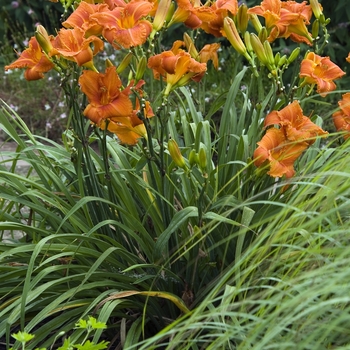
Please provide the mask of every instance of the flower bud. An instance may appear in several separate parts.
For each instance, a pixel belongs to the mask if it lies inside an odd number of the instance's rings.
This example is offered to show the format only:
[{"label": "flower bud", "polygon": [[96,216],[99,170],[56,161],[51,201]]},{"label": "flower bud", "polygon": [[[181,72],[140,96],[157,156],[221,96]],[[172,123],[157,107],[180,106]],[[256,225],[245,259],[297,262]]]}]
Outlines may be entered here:
[{"label": "flower bud", "polygon": [[224,31],[229,41],[236,51],[245,57],[251,62],[251,58],[247,51],[247,50],[242,40],[239,35],[236,27],[234,22],[231,18],[227,17],[224,20]]},{"label": "flower bud", "polygon": [[258,32],[258,36],[260,40],[262,43],[266,41],[268,37],[268,35],[266,27],[262,27],[259,33]]},{"label": "flower bud", "polygon": [[147,65],[147,60],[145,56],[142,56],[138,63],[135,76],[135,83],[136,83],[140,80],[141,80],[145,72]]},{"label": "flower bud", "polygon": [[184,40],[187,50],[193,59],[194,58],[196,61],[199,57],[199,54],[190,36],[185,32],[184,35]]},{"label": "flower bud", "polygon": [[275,60],[272,49],[270,44],[266,39],[263,43],[264,50],[266,55],[269,66],[269,68],[271,68],[275,67]]},{"label": "flower bud", "polygon": [[317,18],[313,23],[312,28],[312,36],[314,39],[318,37],[319,32],[319,28],[320,22]]},{"label": "flower bud", "polygon": [[171,139],[168,142],[168,149],[171,156],[175,164],[179,167],[183,169],[185,169],[187,168],[185,160],[181,153],[179,148],[175,140]]},{"label": "flower bud", "polygon": [[250,38],[250,34],[247,30],[244,34],[244,42],[247,49],[249,53],[252,53],[254,51],[251,44]]},{"label": "flower bud", "polygon": [[283,55],[279,60],[277,64],[278,67],[280,67],[285,64],[288,60],[287,61],[287,56],[285,55]]},{"label": "flower bud", "polygon": [[[322,11],[322,7],[319,3],[318,0],[310,0],[310,4],[314,15],[316,19],[320,20],[321,15],[323,15]],[[324,16],[323,17],[324,19]]]},{"label": "flower bud", "polygon": [[36,29],[35,36],[36,39],[42,49],[45,53],[49,55],[49,54],[53,48],[50,38],[46,30],[42,25],[38,25]]},{"label": "flower bud", "polygon": [[110,59],[108,57],[105,62],[106,68],[111,67],[113,67],[114,66]]},{"label": "flower bud", "polygon": [[275,65],[277,66],[279,61],[281,57],[280,52],[277,52],[275,56]]},{"label": "flower bud", "polygon": [[205,173],[207,166],[207,160],[206,153],[204,148],[200,148],[198,155],[198,162],[199,166],[203,173],[204,171]]},{"label": "flower bud", "polygon": [[288,62],[289,64],[293,62],[299,55],[300,51],[300,47],[298,47],[294,49],[290,55],[288,59]]},{"label": "flower bud", "polygon": [[119,74],[126,69],[130,62],[133,56],[133,55],[130,51],[123,59],[122,61],[117,68],[117,73]]},{"label": "flower bud", "polygon": [[189,154],[189,163],[191,168],[196,164],[200,163],[199,162],[198,157],[198,155],[194,149],[192,149]]},{"label": "flower bud", "polygon": [[237,25],[238,29],[241,33],[245,33],[247,29],[248,23],[248,16],[247,12],[248,10],[247,5],[243,3],[240,7],[239,5],[237,16]]},{"label": "flower bud", "polygon": [[252,24],[257,33],[261,33],[260,32],[262,29],[262,25],[257,15],[255,14],[249,14],[249,17],[250,21]]},{"label": "flower bud", "polygon": [[166,21],[167,16],[170,8],[171,2],[171,0],[160,0],[155,15],[153,22],[153,30],[151,36],[152,39],[157,31],[158,32],[163,26]]},{"label": "flower bud", "polygon": [[250,39],[252,47],[253,47],[254,51],[257,56],[259,60],[263,65],[268,66],[269,64],[265,51],[264,47],[259,38],[256,34],[252,33],[250,35]]}]

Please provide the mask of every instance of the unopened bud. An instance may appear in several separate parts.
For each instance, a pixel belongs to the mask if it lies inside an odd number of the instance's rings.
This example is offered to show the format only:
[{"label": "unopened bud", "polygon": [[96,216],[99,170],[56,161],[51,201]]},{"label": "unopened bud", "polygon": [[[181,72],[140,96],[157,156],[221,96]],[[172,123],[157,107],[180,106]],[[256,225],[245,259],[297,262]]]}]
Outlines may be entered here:
[{"label": "unopened bud", "polygon": [[247,30],[244,34],[244,42],[247,49],[249,53],[252,53],[254,51],[251,44],[250,38],[250,34]]},{"label": "unopened bud", "polygon": [[251,46],[252,44],[253,49],[259,60],[263,65],[268,66],[269,63],[265,53],[264,47],[259,38],[256,34],[252,33],[250,35]]},{"label": "unopened bud", "polygon": [[266,39],[263,43],[264,50],[266,55],[270,70],[271,68],[272,70],[275,66],[275,60],[272,49],[270,44]]},{"label": "unopened bud", "polygon": [[262,27],[262,28],[259,33],[258,36],[260,40],[262,43],[266,41],[268,37],[268,33],[266,27]]},{"label": "unopened bud", "polygon": [[133,56],[133,55],[130,51],[123,59],[122,61],[117,68],[117,73],[119,74],[127,68]]},{"label": "unopened bud", "polygon": [[242,34],[246,32],[248,24],[248,16],[247,12],[248,10],[247,5],[243,3],[240,7],[239,5],[237,16],[237,25],[238,29]]},{"label": "unopened bud", "polygon": [[224,20],[224,31],[229,41],[236,51],[245,57],[251,62],[251,58],[247,51],[247,50],[242,40],[239,35],[236,27],[234,22],[231,18],[227,17]]},{"label": "unopened bud", "polygon": [[45,28],[41,25],[38,25],[36,29],[35,36],[36,39],[42,49],[45,53],[49,55],[49,54],[53,48],[52,44],[51,43],[50,37],[47,32]]},{"label": "unopened bud", "polygon": [[105,62],[106,66],[106,68],[111,67],[113,67],[114,66],[110,59],[107,58]]},{"label": "unopened bud", "polygon": [[290,55],[288,59],[288,63],[290,64],[291,63],[298,58],[300,51],[300,47],[298,47],[294,49]]},{"label": "unopened bud", "polygon": [[145,56],[142,56],[138,63],[135,76],[135,82],[137,83],[143,76],[145,72],[147,65],[147,60]]},{"label": "unopened bud", "polygon": [[[254,28],[257,33],[261,33],[260,32],[262,28],[262,25],[257,15],[255,14],[249,14],[250,22],[251,22]],[[249,9],[248,12],[249,13]]]},{"label": "unopened bud", "polygon": [[312,29],[312,36],[314,39],[318,37],[319,32],[319,28],[320,24],[318,19],[317,19],[313,22]]},{"label": "unopened bud", "polygon": [[197,60],[199,58],[199,54],[193,42],[193,41],[189,35],[185,32],[184,35],[184,40],[187,50],[191,56],[193,58]]},{"label": "unopened bud", "polygon": [[[318,0],[310,0],[310,4],[314,15],[316,19],[320,20],[321,15],[323,15],[322,11],[322,7],[319,3]],[[324,16],[323,17],[324,19]]]},{"label": "unopened bud", "polygon": [[192,149],[189,154],[189,158],[188,158],[191,169],[194,165],[198,164],[198,155],[194,149]]},{"label": "unopened bud", "polygon": [[277,52],[275,56],[275,65],[277,66],[279,61],[281,57],[280,52]]},{"label": "unopened bud", "polygon": [[166,21],[167,16],[170,8],[171,2],[171,0],[160,0],[158,4],[158,8],[157,8],[153,22],[153,30],[151,36],[152,39],[157,31],[158,32],[163,26]]},{"label": "unopened bud", "polygon": [[198,160],[199,166],[203,172],[205,172],[207,167],[207,160],[206,153],[204,148],[200,148],[198,155]]},{"label": "unopened bud", "polygon": [[185,160],[181,153],[179,148],[175,140],[171,139],[168,142],[168,149],[171,156],[175,164],[179,167],[183,169],[185,169],[187,168]]},{"label": "unopened bud", "polygon": [[288,60],[287,61],[287,56],[285,55],[283,56],[279,59],[279,60],[277,64],[278,67],[280,67],[285,64]]}]

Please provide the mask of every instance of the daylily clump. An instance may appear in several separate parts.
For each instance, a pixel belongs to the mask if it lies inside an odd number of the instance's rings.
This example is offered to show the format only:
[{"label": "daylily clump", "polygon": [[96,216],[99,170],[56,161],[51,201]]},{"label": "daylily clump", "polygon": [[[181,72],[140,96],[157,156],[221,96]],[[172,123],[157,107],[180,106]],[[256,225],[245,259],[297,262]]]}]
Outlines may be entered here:
[{"label": "daylily clump", "polygon": [[[337,88],[334,82],[346,73],[327,57],[323,57],[315,50],[307,52],[299,67],[299,83],[288,96],[284,91],[283,72],[299,57],[300,47],[296,48],[289,56],[274,52],[274,42],[279,38],[286,39],[316,47],[319,26],[326,25],[321,5],[315,0],[308,2],[272,0],[263,0],[260,5],[249,8],[244,4],[239,5],[238,0],[220,0],[203,3],[198,0],[177,0],[175,4],[169,0],[98,0],[82,0],[63,23],[63,28],[54,36],[48,34],[43,26],[38,26],[36,34],[29,42],[29,47],[20,54],[19,58],[4,69],[24,68],[26,80],[42,79],[45,73],[53,69],[63,73],[69,64],[76,64],[81,70],[79,81],[80,89],[87,97],[88,103],[84,108],[83,114],[96,126],[116,134],[121,143],[135,145],[140,137],[146,137],[151,130],[146,130],[144,122],[155,115],[151,101],[146,100],[149,77],[144,79],[147,69],[151,71],[154,78],[165,82],[162,94],[164,102],[172,91],[193,81],[199,83],[207,71],[207,62],[211,60],[217,70],[219,65],[218,53],[221,43],[211,42],[198,51],[192,35],[184,34],[184,39],[174,41],[170,47],[159,49],[157,40],[161,33],[177,23],[183,23],[186,28],[203,31],[215,38],[222,37],[228,39],[234,49],[247,60],[255,77],[259,77],[259,69],[266,67],[277,87],[276,92],[282,100],[279,110],[273,110],[276,106],[269,106],[273,111],[268,114],[264,123],[266,131],[254,153],[254,164],[259,167],[267,163],[269,167],[268,174],[275,177],[291,177],[295,174],[294,164],[300,155],[320,136],[324,136],[328,133],[306,117],[299,103],[305,95],[309,95],[316,85],[316,92],[323,97]],[[120,52],[127,51],[119,65],[109,62],[104,72],[99,72],[95,65],[96,57],[104,51],[106,41]],[[349,94],[344,94],[338,111],[332,115],[337,130],[349,131]],[[128,67],[132,67],[127,79],[120,74]],[[313,16],[316,27],[311,23]],[[350,53],[346,60],[350,63]]]}]

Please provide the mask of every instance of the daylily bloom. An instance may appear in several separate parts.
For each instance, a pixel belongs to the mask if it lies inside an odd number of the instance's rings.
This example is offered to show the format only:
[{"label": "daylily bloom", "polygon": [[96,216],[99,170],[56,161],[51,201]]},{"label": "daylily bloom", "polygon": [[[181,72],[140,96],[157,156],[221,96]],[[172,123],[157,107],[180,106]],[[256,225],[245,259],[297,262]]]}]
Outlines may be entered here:
[{"label": "daylily bloom", "polygon": [[222,37],[224,33],[223,29],[224,25],[224,19],[230,15],[232,16],[238,13],[238,0],[216,0],[210,7],[214,14],[214,18],[209,20],[203,21],[200,27],[206,32],[215,36],[216,37]]},{"label": "daylily bloom", "polygon": [[[91,36],[87,38],[84,37],[84,31],[76,26],[75,28],[71,29],[61,29],[58,34],[55,38],[53,42],[54,49],[48,54],[51,56],[55,55],[59,55],[63,56],[67,60],[75,61],[79,66],[91,66],[93,58],[97,53],[103,50],[103,41],[96,36]],[[91,49],[90,44],[93,44],[94,50]]]},{"label": "daylily bloom", "polygon": [[273,125],[279,125],[285,134],[287,139],[290,141],[305,141],[310,145],[316,141],[314,137],[329,134],[320,127],[315,124],[307,117],[303,115],[303,110],[302,110],[298,101],[294,101],[294,102],[288,105],[280,111],[273,111],[267,115],[263,126],[267,127]]},{"label": "daylily bloom", "polygon": [[109,11],[108,4],[90,4],[82,0],[79,5],[69,17],[61,24],[66,28],[73,28],[77,27],[82,29],[85,33],[85,37],[90,37],[88,36],[94,35],[98,36],[102,34],[103,27],[95,21],[91,19],[91,15],[96,13]]},{"label": "daylily bloom", "polygon": [[188,27],[192,29],[196,29],[200,27],[203,22],[207,22],[215,19],[215,13],[211,8],[207,6],[203,6],[199,0],[177,0],[176,2],[178,7],[177,7],[169,24],[169,26],[175,23],[184,23]]},{"label": "daylily bloom", "polygon": [[[135,145],[139,138],[148,136],[142,120],[138,117],[138,113],[141,112],[145,118],[149,118],[154,115],[148,101],[142,108],[142,112],[138,100],[136,100],[135,110],[129,97],[131,93],[131,85],[122,90],[122,83],[114,66],[106,68],[105,74],[97,73],[93,71],[85,70],[79,80],[82,90],[88,98],[89,102],[83,113],[87,117],[91,120],[91,122],[103,130],[107,128],[108,131],[115,133],[119,140],[123,143],[131,145]],[[144,82],[140,81],[135,87],[138,91]]]},{"label": "daylily bloom", "polygon": [[133,108],[131,100],[128,98],[131,92],[129,88],[122,90],[122,83],[116,71],[116,67],[108,67],[104,74],[88,70],[84,70],[79,79],[79,83],[83,92],[87,96],[89,103],[83,113],[87,117],[94,123],[99,125],[103,119],[108,119],[125,124],[129,124],[131,127],[131,122],[127,119],[133,114]]},{"label": "daylily bloom", "polygon": [[304,83],[311,84],[317,84],[317,92],[323,97],[327,95],[331,91],[335,90],[336,86],[333,81],[342,77],[346,73],[343,71],[327,57],[322,57],[318,55],[313,52],[309,52],[306,57],[301,63],[300,74],[299,74],[301,78],[304,78]]},{"label": "daylily bloom", "polygon": [[96,13],[90,16],[91,20],[95,20],[99,24],[104,27],[102,34],[106,40],[110,43],[117,49],[134,47],[144,44],[148,37],[152,31],[152,24],[148,21],[142,18],[146,17],[150,12],[153,6],[150,2],[142,0],[132,0],[123,7],[115,7],[112,11]]},{"label": "daylily bloom", "polygon": [[263,137],[260,142],[257,143],[259,147],[255,151],[253,156],[254,160],[254,164],[258,167],[268,163],[270,169],[267,173],[273,177],[281,177],[284,175],[289,178],[295,175],[294,163],[308,146],[308,142],[292,142],[287,139],[285,134],[282,129],[270,128]]},{"label": "daylily bloom", "polygon": [[26,70],[24,74],[25,79],[29,81],[32,80],[37,80],[43,78],[45,73],[49,71],[54,68],[54,64],[43,54],[41,47],[34,36],[30,40],[28,45],[29,47],[23,51],[18,59],[9,65],[5,66],[5,71],[18,68],[25,68]]},{"label": "daylily bloom", "polygon": [[336,128],[337,131],[347,131],[348,133],[344,135],[344,139],[346,139],[350,138],[350,93],[347,93],[342,96],[342,100],[338,102],[339,106],[340,106],[340,110],[336,112],[332,115],[334,124]]},{"label": "daylily bloom", "polygon": [[310,45],[312,44],[312,37],[306,26],[309,22],[312,15],[312,8],[304,2],[300,3],[293,1],[267,0],[263,0],[260,6],[256,6],[248,10],[248,14],[255,14],[265,18],[265,25],[269,33],[268,39],[271,43],[277,38],[281,37],[286,38],[290,38],[294,41],[299,42],[303,42]]},{"label": "daylily bloom", "polygon": [[119,122],[116,122],[112,120],[102,120],[101,123],[97,124],[98,127],[103,130],[107,128],[107,130],[115,134],[118,138],[121,143],[131,145],[135,145],[139,139],[143,137],[147,137],[147,132],[144,123],[136,116],[132,116],[130,119],[131,124],[123,124]]},{"label": "daylily bloom", "polygon": [[212,60],[214,66],[217,70],[219,64],[217,51],[218,51],[220,47],[219,43],[208,44],[206,45],[198,52],[192,40],[188,34],[184,32],[184,40],[182,44],[181,42],[181,46],[185,45],[191,57],[202,63],[206,63],[210,60]]},{"label": "daylily bloom", "polygon": [[199,55],[200,59],[198,60],[203,63],[207,63],[210,60],[212,60],[213,65],[217,70],[218,68],[218,56],[217,51],[219,50],[220,46],[220,44],[218,43],[214,43],[212,44],[207,44],[200,50]]},{"label": "daylily bloom", "polygon": [[199,83],[207,68],[205,63],[197,62],[189,53],[179,48],[185,44],[181,41],[175,41],[171,50],[163,52],[149,58],[148,63],[148,67],[152,69],[155,78],[159,80],[161,76],[164,77],[167,83],[167,87],[164,94],[168,95],[170,91],[174,86],[175,84],[182,86],[186,84],[191,79]]}]

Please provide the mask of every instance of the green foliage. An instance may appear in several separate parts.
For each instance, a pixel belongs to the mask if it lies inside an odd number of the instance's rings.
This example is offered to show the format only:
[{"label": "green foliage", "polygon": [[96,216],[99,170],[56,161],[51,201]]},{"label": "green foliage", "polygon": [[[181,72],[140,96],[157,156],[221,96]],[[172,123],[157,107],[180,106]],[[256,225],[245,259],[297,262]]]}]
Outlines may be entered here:
[{"label": "green foliage", "polygon": [[[56,350],[72,350],[76,349],[81,350],[101,350],[107,348],[109,342],[102,341],[97,344],[87,339],[89,337],[90,333],[98,329],[102,329],[106,328],[106,324],[103,322],[98,322],[93,316],[89,316],[87,321],[82,319],[79,320],[76,326],[76,328],[82,329],[86,331],[86,334],[84,340],[82,340],[80,344],[73,344],[69,338],[65,338],[63,345]],[[19,342],[20,342],[22,346],[22,350],[25,350],[27,343],[31,341],[35,336],[35,335],[24,332],[19,331],[19,332],[11,336]],[[34,350],[46,350],[46,348],[37,348]],[[57,338],[56,336],[52,345],[51,346],[51,350]],[[62,335],[65,333],[62,332],[58,335]],[[9,349],[13,350],[14,348]]]},{"label": "green foliage", "polygon": [[[152,83],[147,95],[157,116],[145,122],[147,136],[132,147],[120,144],[114,135],[91,126],[81,113],[87,103],[77,84],[82,68],[69,61],[59,67],[60,77],[52,84],[61,85],[69,112],[67,126],[60,143],[40,134],[6,102],[1,101],[0,124],[5,140],[16,144],[15,151],[4,152],[0,164],[0,336],[9,348],[12,334],[16,340],[13,349],[23,348],[30,341],[30,348],[58,346],[60,350],[117,348],[132,349],[321,349],[346,347],[350,342],[348,331],[343,325],[349,322],[349,299],[346,287],[350,282],[348,261],[350,182],[349,141],[343,142],[341,134],[333,134],[326,140],[317,138],[298,160],[296,176],[289,179],[268,177],[264,166],[257,168],[253,161],[253,153],[264,132],[264,118],[270,111],[280,109],[296,97],[301,100],[303,109],[320,127],[328,123],[337,106],[311,93],[310,86],[294,88],[282,70],[290,69],[296,77],[300,61],[288,62],[272,73],[253,56],[257,65],[253,68],[231,49],[223,48],[223,56],[228,62],[221,72],[211,71],[199,85],[182,86],[163,97],[165,82],[152,80],[152,70],[147,70],[143,78]],[[131,67],[120,77],[128,82],[137,70],[141,49],[132,49]],[[18,163],[26,164],[25,171],[18,172]]]}]

